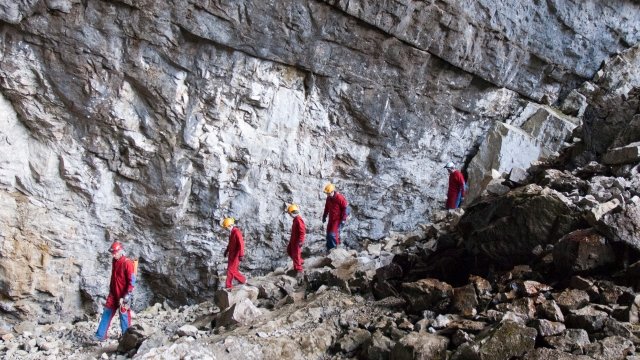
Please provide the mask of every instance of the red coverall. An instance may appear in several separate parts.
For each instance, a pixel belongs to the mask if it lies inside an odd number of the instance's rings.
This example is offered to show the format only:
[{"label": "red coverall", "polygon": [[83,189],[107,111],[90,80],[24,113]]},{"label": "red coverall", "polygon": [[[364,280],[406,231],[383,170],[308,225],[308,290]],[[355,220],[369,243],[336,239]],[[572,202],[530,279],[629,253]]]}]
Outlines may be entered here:
[{"label": "red coverall", "polygon": [[446,209],[454,209],[459,207],[462,198],[465,194],[465,182],[464,178],[462,174],[459,170],[455,170],[450,173],[446,205]]},{"label": "red coverall", "polygon": [[225,285],[227,289],[232,289],[232,282],[234,278],[242,284],[246,283],[246,278],[240,273],[238,269],[240,261],[240,257],[244,257],[244,242],[242,234],[239,228],[234,226],[230,233],[229,242],[225,252],[228,256],[227,276]]},{"label": "red coverall", "polygon": [[[133,261],[122,255],[118,260],[112,260],[112,271],[110,283],[109,294],[106,300],[105,307],[98,329],[95,336],[100,340],[106,339],[109,326],[113,317],[117,312],[120,305],[119,303],[120,299],[133,292],[136,280]],[[120,313],[120,321],[121,329],[123,334],[131,324],[131,312],[128,308],[126,311]]]},{"label": "red coverall", "polygon": [[293,266],[295,271],[301,272],[303,271],[301,253],[301,247],[304,242],[306,233],[306,229],[304,221],[300,215],[297,215],[293,220],[291,231],[291,235],[289,243],[287,247],[287,253],[293,261]]},{"label": "red coverall", "polygon": [[323,214],[323,220],[328,214],[327,234],[335,234],[335,239],[336,245],[340,244],[339,233],[340,222],[346,221],[347,217],[347,213],[346,211],[348,204],[344,196],[336,191],[333,196],[328,196],[326,199],[325,206]]}]

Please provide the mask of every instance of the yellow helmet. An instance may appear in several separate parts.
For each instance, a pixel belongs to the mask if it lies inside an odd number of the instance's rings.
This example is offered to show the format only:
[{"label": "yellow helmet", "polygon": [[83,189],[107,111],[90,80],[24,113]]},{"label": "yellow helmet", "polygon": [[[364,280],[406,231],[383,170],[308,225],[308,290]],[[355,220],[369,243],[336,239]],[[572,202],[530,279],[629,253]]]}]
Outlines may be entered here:
[{"label": "yellow helmet", "polygon": [[299,211],[299,207],[295,204],[290,204],[287,208],[287,212],[290,214],[298,213]]},{"label": "yellow helmet", "polygon": [[330,183],[328,183],[324,188],[324,193],[328,194],[336,190],[334,184]]},{"label": "yellow helmet", "polygon": [[235,219],[231,217],[227,217],[229,218],[225,218],[222,223],[222,227],[226,229],[235,224]]}]

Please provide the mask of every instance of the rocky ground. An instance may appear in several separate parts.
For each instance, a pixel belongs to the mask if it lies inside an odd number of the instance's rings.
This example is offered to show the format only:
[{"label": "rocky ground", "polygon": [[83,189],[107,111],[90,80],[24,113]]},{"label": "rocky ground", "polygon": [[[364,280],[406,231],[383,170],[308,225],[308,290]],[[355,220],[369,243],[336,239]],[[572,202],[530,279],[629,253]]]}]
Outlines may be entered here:
[{"label": "rocky ground", "polygon": [[605,158],[619,156],[612,166],[593,162],[571,169],[562,155],[526,170],[516,169],[495,179],[479,200],[464,210],[435,213],[431,224],[421,226],[412,233],[394,234],[382,242],[360,243],[359,250],[339,248],[327,255],[313,254],[305,259],[306,276],[299,281],[282,268],[230,291],[219,290],[211,301],[175,309],[159,303],[136,314],[133,327],[122,338],[113,323],[109,341],[99,344],[90,340],[99,319],[93,317],[74,324],[23,322],[1,336],[0,355],[8,359],[69,358],[211,359],[234,358],[257,359],[288,358],[323,359],[361,358],[372,359],[640,359],[640,295],[636,278],[640,270],[640,214],[638,144],[612,150]]}]

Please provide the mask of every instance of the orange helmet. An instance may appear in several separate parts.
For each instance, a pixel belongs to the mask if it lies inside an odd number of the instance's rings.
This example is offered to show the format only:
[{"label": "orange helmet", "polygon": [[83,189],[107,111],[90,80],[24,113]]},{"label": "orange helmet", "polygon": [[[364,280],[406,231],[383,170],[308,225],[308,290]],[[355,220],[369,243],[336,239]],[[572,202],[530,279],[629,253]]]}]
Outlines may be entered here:
[{"label": "orange helmet", "polygon": [[295,204],[290,204],[287,209],[287,212],[290,214],[294,214],[299,213],[299,207]]},{"label": "orange helmet", "polygon": [[335,191],[335,185],[331,184],[333,183],[330,183],[326,184],[323,190],[324,193],[328,194],[334,191]]},{"label": "orange helmet", "polygon": [[123,245],[118,241],[114,241],[110,247],[109,250],[109,252],[114,253],[124,250]]},{"label": "orange helmet", "polygon": [[235,219],[231,217],[227,217],[229,218],[225,218],[222,223],[222,227],[226,229],[235,224]]}]

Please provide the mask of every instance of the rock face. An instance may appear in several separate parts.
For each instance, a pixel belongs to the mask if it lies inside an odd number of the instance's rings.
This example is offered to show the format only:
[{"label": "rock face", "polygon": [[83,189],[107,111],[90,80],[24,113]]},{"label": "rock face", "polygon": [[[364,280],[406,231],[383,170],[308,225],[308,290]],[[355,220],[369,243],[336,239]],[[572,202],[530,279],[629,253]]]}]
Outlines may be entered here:
[{"label": "rock face", "polygon": [[[546,2],[397,2],[340,1],[254,2],[50,0],[0,0],[3,51],[0,63],[0,263],[3,322],[43,314],[66,317],[97,311],[107,291],[110,260],[105,251],[112,240],[123,240],[131,256],[140,258],[139,303],[167,300],[172,303],[187,303],[212,297],[225,266],[222,254],[228,234],[220,231],[217,220],[226,215],[238,216],[247,242],[246,270],[268,270],[285,263],[285,241],[291,221],[281,214],[285,202],[299,203],[310,231],[308,244],[321,242],[322,183],[334,181],[351,202],[353,219],[343,231],[344,238],[382,239],[391,230],[410,230],[444,200],[446,177],[441,168],[445,161],[466,164],[491,126],[519,115],[526,97],[549,105],[590,77],[612,53],[622,54],[606,66],[612,69],[629,54],[624,52],[640,39],[639,5],[633,0],[617,0],[613,3],[560,1]],[[590,100],[613,91],[612,77],[601,76],[593,93],[579,92]],[[613,114],[587,109],[585,113],[594,123]],[[635,72],[624,72],[631,82]],[[595,148],[610,146],[590,143]]]}]

